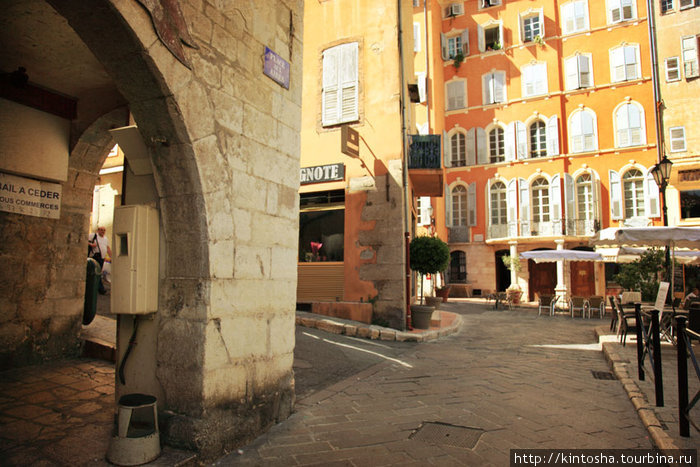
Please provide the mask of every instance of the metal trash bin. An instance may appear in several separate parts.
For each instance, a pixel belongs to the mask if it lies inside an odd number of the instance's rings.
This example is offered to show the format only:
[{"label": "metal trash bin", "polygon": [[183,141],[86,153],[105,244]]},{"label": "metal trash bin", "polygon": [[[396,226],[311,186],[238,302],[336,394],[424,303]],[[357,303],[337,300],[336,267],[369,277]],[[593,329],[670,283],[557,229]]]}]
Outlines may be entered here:
[{"label": "metal trash bin", "polygon": [[102,276],[101,268],[98,262],[92,258],[87,258],[85,291],[84,304],[83,325],[87,325],[92,322],[96,314],[98,293],[99,293],[99,286]]},{"label": "metal trash bin", "polygon": [[135,393],[124,395],[119,399],[118,412],[117,433],[112,438],[108,449],[107,458],[111,463],[121,466],[131,466],[144,464],[150,462],[159,457],[161,453],[157,409],[157,400],[155,396],[144,394]]}]

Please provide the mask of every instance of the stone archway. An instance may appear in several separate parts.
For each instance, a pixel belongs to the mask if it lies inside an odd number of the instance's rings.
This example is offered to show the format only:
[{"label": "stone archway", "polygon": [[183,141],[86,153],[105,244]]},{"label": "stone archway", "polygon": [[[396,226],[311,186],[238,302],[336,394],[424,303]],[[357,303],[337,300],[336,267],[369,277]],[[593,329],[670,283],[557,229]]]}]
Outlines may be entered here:
[{"label": "stone archway", "polygon": [[[145,11],[136,1],[120,0],[47,0],[50,5],[63,16],[105,68],[126,100],[151,154],[162,233],[162,244],[159,311],[150,331],[155,344],[151,362],[156,371],[150,377],[162,390],[161,408],[171,414],[165,421],[164,436],[168,442],[200,451],[206,459],[236,446],[290,413],[293,402],[293,361],[296,264],[298,172],[301,60],[292,61],[292,49],[302,49],[290,26],[290,17],[300,21],[302,2],[279,5],[240,5],[233,11],[221,6],[217,18],[226,17],[232,33],[215,25],[202,6],[184,5],[186,21],[197,28],[208,22],[214,33],[194,30],[201,49],[191,53],[192,71],[177,61],[159,41]],[[281,18],[279,27],[290,27],[288,60],[292,63],[292,88],[288,91],[261,78],[255,57],[267,41],[266,28],[253,28],[253,22],[272,17]],[[89,190],[95,181],[75,170],[76,187]],[[75,148],[79,153],[91,138],[86,133]],[[74,241],[81,252],[88,232]],[[278,12],[280,8],[290,9],[288,16]]]}]

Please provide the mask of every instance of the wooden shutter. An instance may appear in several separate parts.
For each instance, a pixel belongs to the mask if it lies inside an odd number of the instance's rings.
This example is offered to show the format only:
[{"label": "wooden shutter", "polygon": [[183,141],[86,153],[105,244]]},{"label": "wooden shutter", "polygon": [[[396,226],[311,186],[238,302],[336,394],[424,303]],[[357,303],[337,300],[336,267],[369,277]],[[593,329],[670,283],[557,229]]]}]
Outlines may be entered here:
[{"label": "wooden shutter", "polygon": [[501,103],[506,101],[506,93],[505,72],[494,72],[492,80],[493,92],[493,103]]},{"label": "wooden shutter", "polygon": [[561,207],[561,179],[559,174],[557,174],[552,177],[549,188],[550,192],[550,218],[554,226],[554,234],[561,234],[561,220],[562,216]]},{"label": "wooden shutter", "polygon": [[445,219],[446,223],[449,227],[453,226],[453,219],[452,206],[451,191],[450,187],[445,183]]},{"label": "wooden shutter", "polygon": [[516,152],[518,160],[527,159],[527,129],[525,124],[520,121],[515,121],[516,139]]},{"label": "wooden shutter", "polygon": [[443,130],[443,164],[445,168],[451,167],[450,141],[447,132]]},{"label": "wooden shutter", "polygon": [[622,190],[621,181],[619,173],[613,170],[609,170],[609,192],[610,198],[611,218],[614,220],[622,219]]},{"label": "wooden shutter", "polygon": [[564,63],[565,65],[565,88],[568,90],[572,90],[580,88],[579,78],[578,61],[578,56],[574,56],[566,59]]},{"label": "wooden shutter", "polygon": [[698,44],[696,36],[686,36],[681,39],[684,74],[686,79],[700,76],[700,72],[698,64]]},{"label": "wooden shutter", "polygon": [[653,176],[649,170],[644,180],[645,190],[645,212],[647,213],[647,217],[652,218],[660,217],[659,194],[659,188],[653,178]]},{"label": "wooden shutter", "polygon": [[507,183],[507,210],[508,232],[508,236],[513,237],[517,235],[517,218],[518,220],[517,211],[517,179],[513,178]]},{"label": "wooden shutter", "polygon": [[515,122],[510,122],[506,127],[504,131],[505,159],[507,161],[511,161],[515,160],[516,154],[516,127]]},{"label": "wooden shutter", "polygon": [[338,105],[339,91],[338,83],[340,54],[340,50],[337,46],[323,51],[323,68],[322,115],[322,121],[323,125],[332,125],[338,123],[339,119],[339,109]]},{"label": "wooden shutter", "polygon": [[476,140],[477,162],[479,164],[484,164],[488,163],[487,158],[487,139],[485,129],[477,126],[476,131]]},{"label": "wooden shutter", "polygon": [[467,131],[466,138],[466,165],[472,166],[476,164],[476,135],[475,128],[471,128]]},{"label": "wooden shutter", "polygon": [[587,55],[579,55],[577,61],[578,75],[579,87],[581,88],[588,87],[592,86],[593,81],[593,77],[590,65],[590,57]]},{"label": "wooden shutter", "polygon": [[559,155],[559,143],[558,120],[558,115],[554,115],[548,119],[546,127],[546,136],[547,156],[554,156]]},{"label": "wooden shutter", "polygon": [[542,8],[540,8],[538,14],[538,18],[540,29],[540,37],[544,39],[545,37],[545,19]]},{"label": "wooden shutter", "polygon": [[466,58],[470,53],[469,33],[469,29],[465,29],[461,34],[462,48],[463,54]]},{"label": "wooden shutter", "polygon": [[[564,212],[565,218],[567,222],[575,220],[577,215],[576,209],[575,190],[575,183],[573,177],[568,173],[564,173]],[[573,225],[573,222],[570,223]]]},{"label": "wooden shutter", "polygon": [[414,22],[413,24],[414,52],[420,52],[421,48],[421,38],[420,23]]},{"label": "wooden shutter", "polygon": [[546,63],[542,63],[535,66],[535,73],[536,79],[535,84],[536,94],[546,94],[548,91],[547,66]]},{"label": "wooden shutter", "polygon": [[624,47],[619,47],[610,51],[610,56],[611,78],[613,82],[625,81]]},{"label": "wooden shutter", "polygon": [[358,100],[358,43],[350,43],[342,45],[342,50],[341,60],[342,66],[340,75],[341,83],[341,97],[340,101],[341,109],[340,122],[347,122],[359,119]]},{"label": "wooden shutter", "polygon": [[485,43],[484,28],[480,25],[479,24],[477,28],[478,32],[478,48],[481,53],[485,52]]},{"label": "wooden shutter", "polygon": [[493,73],[488,73],[483,75],[482,79],[483,93],[483,104],[488,105],[494,103],[493,84]]},{"label": "wooden shutter", "polygon": [[449,58],[449,53],[448,42],[446,37],[444,33],[440,33],[441,43],[441,49],[442,59],[444,60],[448,60]]},{"label": "wooden shutter", "polygon": [[468,185],[467,196],[467,224],[472,227],[477,225],[477,215],[476,211],[477,207],[476,192],[476,182],[472,182],[472,183]]},{"label": "wooden shutter", "polygon": [[520,231],[521,235],[529,236],[531,231],[530,226],[530,198],[529,185],[525,179],[521,178],[518,180],[519,202],[519,211]]},{"label": "wooden shutter", "polygon": [[423,196],[419,198],[420,202],[419,221],[420,225],[430,225],[430,221],[429,208],[431,205],[431,198],[428,196]]}]

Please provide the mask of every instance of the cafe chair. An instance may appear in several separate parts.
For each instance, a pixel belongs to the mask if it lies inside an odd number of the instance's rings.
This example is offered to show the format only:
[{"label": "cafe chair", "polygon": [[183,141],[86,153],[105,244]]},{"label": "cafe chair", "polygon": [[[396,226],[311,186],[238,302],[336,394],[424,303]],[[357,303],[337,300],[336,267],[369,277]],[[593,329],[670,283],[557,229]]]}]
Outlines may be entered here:
[{"label": "cafe chair", "polygon": [[613,307],[613,313],[617,314],[618,329],[617,334],[620,338],[620,342],[625,346],[627,336],[630,331],[636,332],[636,328],[637,324],[634,312],[624,312],[619,300],[617,297],[611,297],[611,303]]},{"label": "cafe chair", "polygon": [[603,296],[592,296],[587,299],[589,307],[589,318],[591,313],[595,310],[597,310],[601,319],[603,319],[605,314],[605,300]]},{"label": "cafe chair", "polygon": [[555,305],[559,297],[552,295],[540,295],[539,297],[538,316],[540,316],[543,310],[548,312],[549,316],[554,316]]},{"label": "cafe chair", "polygon": [[580,310],[582,318],[586,318],[586,313],[590,318],[590,313],[588,303],[584,297],[574,296],[569,299],[569,308],[571,312],[571,318],[575,317],[575,313]]}]

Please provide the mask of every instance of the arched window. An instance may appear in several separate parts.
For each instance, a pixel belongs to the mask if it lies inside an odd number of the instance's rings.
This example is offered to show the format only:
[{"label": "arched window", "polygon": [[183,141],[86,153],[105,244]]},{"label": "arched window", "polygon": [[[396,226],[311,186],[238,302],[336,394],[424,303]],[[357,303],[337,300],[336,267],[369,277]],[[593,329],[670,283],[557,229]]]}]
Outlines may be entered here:
[{"label": "arched window", "polygon": [[452,190],[452,227],[461,226],[467,226],[467,188],[461,185],[457,185]]},{"label": "arched window", "polygon": [[537,120],[530,125],[530,158],[543,157],[547,155],[546,126],[544,122]]},{"label": "arched window", "polygon": [[531,186],[532,188],[532,218],[533,222],[548,222],[550,218],[549,186],[549,182],[544,178],[540,177],[533,182]]},{"label": "arched window", "polygon": [[617,140],[617,147],[622,147],[637,146],[645,143],[645,138],[643,122],[643,110],[635,103],[627,103],[618,107],[616,111],[615,117]]},{"label": "arched window", "polygon": [[489,162],[492,163],[503,162],[505,159],[505,146],[504,129],[498,126],[490,130],[488,134],[489,156]]},{"label": "arched window", "polygon": [[464,133],[460,132],[456,132],[451,136],[450,140],[451,144],[450,148],[451,156],[451,164],[453,167],[458,166],[466,166],[466,137]]},{"label": "arched window", "polygon": [[466,254],[462,251],[454,251],[450,253],[450,260],[449,279],[450,283],[466,283],[467,279]]},{"label": "arched window", "polygon": [[505,225],[507,222],[507,210],[506,191],[506,187],[503,182],[497,181],[491,185],[490,194],[490,221],[491,225]]},{"label": "arched window", "polygon": [[625,218],[637,217],[641,217],[645,216],[644,185],[644,176],[640,170],[636,169],[631,169],[624,174],[622,178],[623,184],[624,207],[625,213]]},{"label": "arched window", "polygon": [[594,221],[594,209],[593,192],[594,186],[591,174],[585,173],[576,178],[577,219],[584,221]]},{"label": "arched window", "polygon": [[571,145],[570,149],[572,153],[577,153],[596,150],[597,146],[596,141],[595,114],[587,108],[573,113],[570,119],[570,137]]}]

